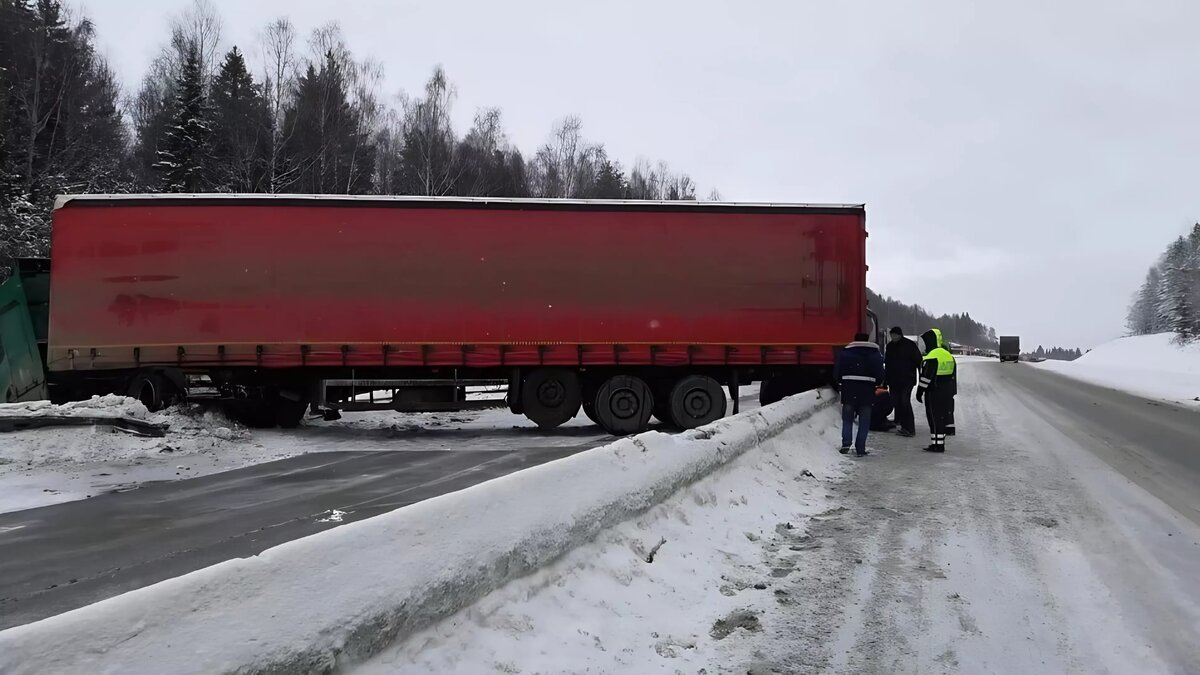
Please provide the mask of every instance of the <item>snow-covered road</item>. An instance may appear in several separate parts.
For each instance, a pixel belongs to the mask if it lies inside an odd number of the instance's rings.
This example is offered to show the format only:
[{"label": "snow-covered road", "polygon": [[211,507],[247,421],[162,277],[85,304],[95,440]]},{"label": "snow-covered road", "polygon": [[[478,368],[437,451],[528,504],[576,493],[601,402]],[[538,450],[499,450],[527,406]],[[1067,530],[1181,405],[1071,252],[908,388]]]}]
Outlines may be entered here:
[{"label": "snow-covered road", "polygon": [[[923,454],[914,443],[891,435],[875,439],[876,456],[860,464],[834,492],[844,510],[811,523],[809,534],[826,545],[816,550],[805,574],[788,577],[788,602],[763,618],[764,632],[737,635],[761,664],[783,672],[886,673],[1197,673],[1200,663],[1200,526],[1099,459],[1096,427],[1081,432],[1079,419],[1032,393],[1038,384],[1017,366],[975,362],[962,368],[957,435],[945,456]],[[1121,444],[1119,452],[1153,455],[1152,449]],[[1192,508],[1200,501],[1199,490],[1192,492]]]},{"label": "snow-covered road", "polygon": [[[626,523],[532,577],[513,582],[467,610],[393,647],[363,667],[365,673],[491,672],[688,673],[1198,673],[1200,665],[1200,524],[1179,512],[1200,506],[1200,490],[1181,497],[1161,467],[1174,461],[1179,480],[1194,480],[1195,463],[1158,444],[1191,440],[1190,452],[1200,454],[1200,423],[1189,433],[1172,415],[1136,398],[1072,383],[1023,366],[971,361],[962,365],[957,419],[960,432],[944,456],[923,453],[924,438],[872,437],[873,456],[860,461],[835,454],[832,410],[680,493],[636,522]],[[666,540],[650,565],[638,557],[659,540]]]}]

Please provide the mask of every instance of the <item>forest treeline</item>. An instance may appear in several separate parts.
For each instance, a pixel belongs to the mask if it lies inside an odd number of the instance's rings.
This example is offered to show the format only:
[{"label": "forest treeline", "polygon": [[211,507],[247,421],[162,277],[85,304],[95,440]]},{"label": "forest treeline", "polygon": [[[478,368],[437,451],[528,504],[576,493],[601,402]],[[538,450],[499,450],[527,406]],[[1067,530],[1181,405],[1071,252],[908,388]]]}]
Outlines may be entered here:
[{"label": "forest treeline", "polygon": [[232,45],[225,40],[222,19],[208,0],[197,0],[163,27],[164,41],[137,88],[127,92],[96,49],[96,27],[84,17],[73,17],[60,0],[0,0],[0,279],[6,277],[14,258],[48,253],[50,213],[55,195],[69,193],[184,192],[292,192],[296,193],[695,200],[697,187],[687,174],[672,170],[666,163],[638,159],[627,167],[608,155],[603,143],[586,138],[580,116],[565,115],[551,128],[543,145],[525,153],[508,140],[500,108],[478,109],[468,129],[454,127],[456,90],[444,69],[435,66],[422,91],[409,95],[384,95],[382,65],[354,54],[335,22],[303,34],[286,16],[264,25],[253,45]]}]

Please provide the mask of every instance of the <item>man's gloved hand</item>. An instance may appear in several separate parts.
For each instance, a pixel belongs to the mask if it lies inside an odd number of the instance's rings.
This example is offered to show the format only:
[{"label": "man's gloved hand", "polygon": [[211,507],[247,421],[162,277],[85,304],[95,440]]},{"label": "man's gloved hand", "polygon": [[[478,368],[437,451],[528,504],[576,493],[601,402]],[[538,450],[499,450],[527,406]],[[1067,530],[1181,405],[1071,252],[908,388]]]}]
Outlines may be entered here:
[{"label": "man's gloved hand", "polygon": [[921,403],[923,399],[924,391],[923,389],[918,389],[916,395],[916,402]]}]

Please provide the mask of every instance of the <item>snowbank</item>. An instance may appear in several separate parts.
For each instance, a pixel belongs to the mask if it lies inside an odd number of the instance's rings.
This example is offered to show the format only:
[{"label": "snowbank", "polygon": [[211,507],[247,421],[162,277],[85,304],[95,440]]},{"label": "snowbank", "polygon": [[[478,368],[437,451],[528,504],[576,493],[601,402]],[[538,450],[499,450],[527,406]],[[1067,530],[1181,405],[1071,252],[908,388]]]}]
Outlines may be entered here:
[{"label": "snowbank", "polygon": [[475,675],[482,672],[535,673],[662,673],[733,672],[732,664],[754,661],[747,641],[723,634],[733,629],[729,617],[746,617],[750,627],[761,617],[763,626],[773,624],[795,579],[828,572],[811,568],[825,561],[812,555],[823,543],[809,531],[810,517],[831,511],[830,484],[858,462],[833,451],[839,442],[835,411],[827,408],[673,495],[641,516],[623,522],[529,576],[512,581],[450,617],[398,642],[352,671],[356,675]]},{"label": "snowbank", "polygon": [[93,396],[91,399],[57,405],[45,400],[8,404],[0,404],[0,417],[75,417],[126,418],[155,423],[165,423],[166,419],[161,416],[152,415],[141,401],[127,397],[109,394],[104,396]]},{"label": "snowbank", "polygon": [[0,632],[0,673],[98,673],[127,671],[131,666],[152,664],[155,672],[324,672],[375,654],[394,641],[450,615],[511,580],[530,573],[595,537],[602,530],[638,515],[760,443],[809,417],[832,400],[813,392],[675,436],[651,432],[270,549],[256,557],[232,560],[45,620]]},{"label": "snowbank", "polygon": [[1174,343],[1172,333],[1122,338],[1100,345],[1073,362],[1045,361],[1035,366],[1094,384],[1130,392],[1141,396],[1194,405],[1200,402],[1200,343],[1183,346]]},{"label": "snowbank", "polygon": [[135,419],[168,426],[169,434],[161,439],[132,436],[110,427],[32,429],[0,434],[0,476],[9,467],[34,468],[66,467],[71,465],[142,460],[166,454],[174,456],[210,452],[246,438],[248,432],[221,415],[194,405],[170,409],[160,414],[152,414],[137,400],[110,395],[79,402],[56,405],[43,401],[0,406],[0,416],[105,417]]}]

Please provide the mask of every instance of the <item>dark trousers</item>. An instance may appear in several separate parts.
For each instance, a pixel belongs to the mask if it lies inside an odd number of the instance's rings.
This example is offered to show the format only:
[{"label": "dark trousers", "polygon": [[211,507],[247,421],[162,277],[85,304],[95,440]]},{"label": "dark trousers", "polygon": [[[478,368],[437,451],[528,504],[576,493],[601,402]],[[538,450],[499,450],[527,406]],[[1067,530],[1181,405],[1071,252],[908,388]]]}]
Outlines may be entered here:
[{"label": "dark trousers", "polygon": [[955,397],[952,396],[947,397],[948,401],[945,427],[947,432],[952,435],[955,434],[955,422],[954,418],[955,406]]},{"label": "dark trousers", "polygon": [[890,385],[889,390],[895,410],[895,422],[902,429],[909,432],[915,432],[915,426],[914,413],[912,405],[912,395],[913,385]]},{"label": "dark trousers", "polygon": [[843,422],[842,435],[842,447],[849,447],[853,433],[854,419],[858,418],[858,426],[857,433],[854,439],[854,445],[857,453],[865,452],[867,439],[871,423],[872,403],[868,402],[864,404],[856,405],[842,403],[842,418]]},{"label": "dark trousers", "polygon": [[923,395],[927,420],[930,428],[931,438],[931,445],[937,447],[944,447],[946,442],[946,426],[950,419],[953,401],[953,397],[935,389],[929,389]]},{"label": "dark trousers", "polygon": [[954,401],[954,397],[933,388],[925,391],[925,418],[929,423],[930,446],[946,448],[946,424],[950,417],[950,406]]}]

